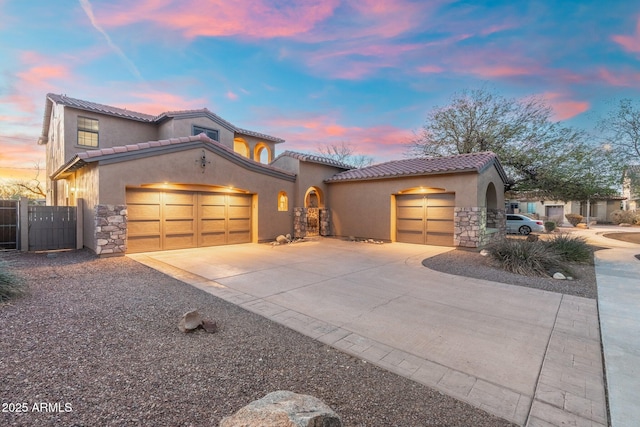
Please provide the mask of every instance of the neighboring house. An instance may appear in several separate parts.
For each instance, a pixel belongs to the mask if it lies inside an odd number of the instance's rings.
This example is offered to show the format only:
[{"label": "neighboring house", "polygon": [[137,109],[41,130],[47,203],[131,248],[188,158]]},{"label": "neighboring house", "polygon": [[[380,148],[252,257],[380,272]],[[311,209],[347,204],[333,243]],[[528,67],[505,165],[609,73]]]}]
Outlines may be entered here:
[{"label": "neighboring house", "polygon": [[624,210],[639,210],[640,206],[640,165],[632,165],[625,169],[623,177],[623,194],[626,198],[623,207]]},{"label": "neighboring house", "polygon": [[504,233],[504,171],[494,153],[479,153],[448,157],[399,160],[359,169],[324,157],[287,151],[275,157],[276,147],[282,139],[237,127],[206,109],[170,112],[154,116],[53,94],[46,96],[44,124],[38,144],[47,145],[47,203],[51,205],[77,205],[82,207],[84,245],[100,255],[267,241],[287,232],[299,237],[314,235],[367,238],[414,243],[477,247]]},{"label": "neighboring house", "polygon": [[[586,222],[587,214],[587,203],[578,201],[560,201],[538,200],[526,197],[508,199],[505,204],[505,210],[509,213],[519,213],[528,215],[538,219],[554,221],[559,224],[564,225],[569,225],[565,215],[572,213],[583,215]],[[594,199],[589,204],[589,215],[590,221],[596,221],[602,223],[609,222],[612,213],[621,209],[621,203],[626,199],[622,196],[614,196],[603,199]]]}]

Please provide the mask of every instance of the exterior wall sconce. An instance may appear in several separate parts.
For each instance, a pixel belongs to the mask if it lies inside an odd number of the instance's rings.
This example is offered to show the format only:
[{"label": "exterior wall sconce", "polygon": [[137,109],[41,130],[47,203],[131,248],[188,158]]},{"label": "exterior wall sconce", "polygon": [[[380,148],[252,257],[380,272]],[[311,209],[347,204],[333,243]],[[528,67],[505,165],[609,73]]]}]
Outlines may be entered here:
[{"label": "exterior wall sconce", "polygon": [[202,151],[202,154],[200,158],[196,160],[196,163],[199,163],[200,166],[203,174],[205,171],[206,166],[212,162],[206,158],[206,153],[204,149]]}]

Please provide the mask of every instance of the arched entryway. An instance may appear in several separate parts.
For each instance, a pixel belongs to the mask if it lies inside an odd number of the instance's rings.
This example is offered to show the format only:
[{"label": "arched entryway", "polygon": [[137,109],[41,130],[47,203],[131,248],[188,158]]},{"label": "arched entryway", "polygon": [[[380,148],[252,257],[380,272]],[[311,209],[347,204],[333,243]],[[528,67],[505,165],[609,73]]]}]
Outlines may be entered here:
[{"label": "arched entryway", "polygon": [[496,216],[495,212],[496,213],[498,209],[498,202],[497,191],[495,186],[493,182],[490,182],[487,186],[485,197],[485,206],[487,211],[486,222],[486,228],[494,229],[498,227]]},{"label": "arched entryway", "polygon": [[320,208],[323,208],[324,203],[322,191],[316,187],[310,187],[305,194],[304,202],[304,206],[306,210],[306,226],[307,236],[316,236],[320,234]]}]

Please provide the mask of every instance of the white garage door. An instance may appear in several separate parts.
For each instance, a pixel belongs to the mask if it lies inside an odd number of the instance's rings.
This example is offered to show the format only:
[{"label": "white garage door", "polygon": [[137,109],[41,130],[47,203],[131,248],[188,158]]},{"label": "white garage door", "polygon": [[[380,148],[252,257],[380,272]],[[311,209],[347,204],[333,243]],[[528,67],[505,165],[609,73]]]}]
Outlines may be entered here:
[{"label": "white garage door", "polygon": [[225,194],[199,192],[165,191],[136,189],[128,189],[126,195],[128,214],[128,229],[127,252],[130,253],[244,243],[251,242],[251,195]]}]

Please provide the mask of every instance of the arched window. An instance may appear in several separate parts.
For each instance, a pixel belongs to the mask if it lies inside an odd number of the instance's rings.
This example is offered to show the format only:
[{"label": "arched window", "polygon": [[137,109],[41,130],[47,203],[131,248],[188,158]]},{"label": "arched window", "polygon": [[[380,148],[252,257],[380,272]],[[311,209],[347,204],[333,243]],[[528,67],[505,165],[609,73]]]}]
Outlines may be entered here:
[{"label": "arched window", "polygon": [[278,211],[288,211],[288,197],[285,191],[280,191],[278,195]]},{"label": "arched window", "polygon": [[269,146],[263,143],[259,143],[255,146],[254,153],[254,160],[264,164],[269,164],[272,159],[272,154]]},{"label": "arched window", "polygon": [[250,156],[249,157],[250,150],[249,152],[249,147],[245,140],[241,138],[235,138],[234,141],[234,151],[239,154],[243,156],[249,158]]}]

